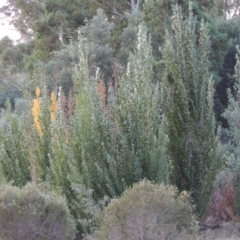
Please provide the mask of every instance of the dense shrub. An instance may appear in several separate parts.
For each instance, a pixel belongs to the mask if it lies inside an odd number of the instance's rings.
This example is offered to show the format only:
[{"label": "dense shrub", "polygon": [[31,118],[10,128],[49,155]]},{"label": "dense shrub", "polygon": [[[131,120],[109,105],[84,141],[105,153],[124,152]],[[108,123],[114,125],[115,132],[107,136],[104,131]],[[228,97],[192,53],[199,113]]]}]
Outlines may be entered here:
[{"label": "dense shrub", "polygon": [[65,199],[53,192],[42,190],[34,184],[28,184],[21,189],[10,185],[0,185],[0,240],[25,240],[27,239],[46,240],[58,239],[59,240],[74,239],[75,235],[75,226],[66,204]]},{"label": "dense shrub", "polygon": [[187,192],[183,192],[178,196],[177,191],[173,186],[155,185],[148,181],[145,180],[133,185],[134,186],[123,193],[122,197],[112,200],[108,206],[102,212],[99,217],[100,228],[95,232],[94,239],[101,240],[113,239],[116,240],[132,240],[143,239],[147,240],[154,239],[194,239],[197,228],[197,222],[196,217],[193,213],[193,207],[190,203],[189,199],[189,195]]}]

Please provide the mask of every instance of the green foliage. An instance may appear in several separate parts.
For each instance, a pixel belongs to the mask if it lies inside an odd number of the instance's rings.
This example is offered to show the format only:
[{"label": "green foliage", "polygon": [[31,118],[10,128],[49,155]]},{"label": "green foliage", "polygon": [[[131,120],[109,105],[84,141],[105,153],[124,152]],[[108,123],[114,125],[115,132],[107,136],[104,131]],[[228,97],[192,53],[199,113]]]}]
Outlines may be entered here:
[{"label": "green foliage", "polygon": [[235,76],[234,93],[236,94],[231,93],[231,89],[228,89],[228,106],[223,115],[224,118],[227,119],[229,126],[229,133],[231,137],[231,143],[229,143],[225,149],[224,155],[226,160],[226,167],[225,172],[229,172],[233,174],[233,183],[236,194],[235,195],[235,201],[237,213],[240,214],[240,206],[239,202],[240,196],[240,190],[239,185],[240,177],[239,173],[240,167],[240,130],[239,126],[240,118],[239,110],[240,106],[239,104],[240,98],[240,69],[239,48],[237,47],[236,61],[235,72]]},{"label": "green foliage", "polygon": [[239,17],[239,12],[240,2],[238,0],[226,1],[220,1],[214,0],[214,4],[218,10],[221,15],[224,16],[225,19],[228,19],[232,17],[235,18]]},{"label": "green foliage", "polygon": [[142,12],[138,11],[137,13],[126,13],[127,20],[128,24],[122,31],[121,35],[120,36],[120,43],[121,47],[118,53],[118,59],[121,65],[122,64],[123,66],[127,66],[129,54],[134,51],[136,45],[137,35],[139,27],[139,25],[143,20],[143,16]]},{"label": "green foliage", "polygon": [[[31,139],[34,143],[34,145],[31,145],[31,155],[34,159],[34,165],[36,168],[36,173],[37,181],[46,181],[49,175],[49,169],[50,165],[49,160],[49,154],[51,154],[51,138],[52,138],[50,129],[51,125],[50,110],[49,108],[50,104],[50,100],[48,96],[47,88],[43,88],[41,98],[39,99],[40,105],[39,116],[39,120],[41,128],[41,132],[40,133],[39,129],[34,129],[31,134]],[[33,108],[35,107],[33,103]],[[33,128],[35,127],[34,125]]]},{"label": "green foliage", "polygon": [[38,1],[31,2],[31,4],[26,3],[24,0],[15,0],[11,1],[7,1],[7,3],[1,8],[1,12],[7,13],[6,14],[6,16],[11,16],[13,17],[12,22],[13,24],[19,32],[27,37],[31,36],[33,27],[36,20],[38,20],[42,15],[44,13],[43,4],[41,4],[41,1],[36,2]]},{"label": "green foliage", "polygon": [[16,99],[15,100],[15,106],[14,113],[18,115],[21,115],[25,113],[26,114],[28,112],[29,108],[29,103],[26,99],[22,98],[18,98]]},{"label": "green foliage", "polygon": [[[95,224],[94,215],[110,198],[121,195],[125,189],[144,178],[159,183],[173,183],[181,190],[188,190],[192,195],[200,214],[204,212],[215,174],[221,166],[213,109],[214,82],[220,79],[217,75],[220,68],[223,82],[218,85],[218,96],[222,97],[226,87],[232,86],[234,81],[233,72],[235,45],[238,41],[238,20],[220,21],[218,16],[225,7],[216,5],[216,0],[192,1],[192,10],[186,18],[177,7],[171,8],[173,1],[159,0],[143,1],[143,13],[135,3],[141,1],[131,1],[131,5],[125,0],[117,1],[59,0],[33,1],[28,3],[22,0],[9,0],[6,8],[1,9],[7,13],[15,12],[12,21],[26,38],[31,37],[31,41],[15,45],[10,39],[5,38],[0,41],[0,106],[4,108],[6,99],[10,98],[13,114],[10,109],[0,119],[2,126],[0,140],[0,182],[12,181],[14,185],[23,186],[29,181],[47,182],[52,190],[60,190],[65,197],[78,229],[78,238],[94,230]],[[232,132],[233,145],[228,145],[225,156],[231,173],[235,165],[238,172],[238,132],[237,128],[238,114],[236,100],[230,100],[230,105],[225,114]],[[14,99],[21,96],[24,89],[30,89],[42,85],[42,95],[38,97],[40,129],[36,128],[29,104],[33,100]],[[55,118],[51,120],[49,89],[56,91],[61,85],[63,90],[59,92]],[[179,0],[184,13],[188,11],[189,0]],[[92,16],[95,9],[100,6],[106,10],[106,14],[100,8],[91,20],[83,20]],[[210,31],[206,29],[205,23],[197,20],[203,17],[209,24]],[[147,30],[141,19],[144,19],[151,37],[147,37]],[[215,104],[218,112],[223,111],[223,106]],[[80,30],[79,42],[76,41],[79,26]],[[236,174],[234,181],[238,183],[240,177]],[[227,48],[227,52],[222,69],[222,61]],[[239,92],[237,84],[232,94]],[[72,91],[76,96],[70,101]],[[164,48],[164,32],[167,27]],[[25,72],[31,73],[31,81]],[[132,12],[123,13],[131,7]],[[165,50],[159,52],[159,47]],[[212,81],[210,71],[214,76]],[[229,44],[225,44],[230,37]]]},{"label": "green foliage", "polygon": [[55,192],[47,190],[34,184],[28,184],[21,189],[8,185],[0,185],[0,238],[4,240],[17,239],[22,240],[34,238],[39,240],[48,239],[56,239],[63,240],[75,238],[75,225],[64,198]]},{"label": "green foliage", "polygon": [[177,186],[180,191],[185,190],[191,191],[193,199],[196,204],[198,211],[202,214],[206,208],[214,179],[219,168],[221,168],[221,160],[219,152],[219,142],[215,135],[215,122],[213,108],[213,82],[209,70],[209,58],[210,44],[208,35],[208,31],[203,21],[199,29],[200,35],[198,40],[196,33],[196,17],[194,17],[192,11],[189,11],[189,16],[184,20],[179,6],[173,6],[172,28],[166,32],[165,41],[165,46],[163,52],[163,57],[165,68],[163,80],[161,85],[164,99],[163,110],[167,117],[168,121],[168,132],[169,138],[168,153],[173,166],[171,179],[173,184]]},{"label": "green foliage", "polygon": [[170,20],[170,16],[172,15],[172,11],[171,6],[176,1],[172,0],[168,1],[169,0],[149,0],[144,2],[143,7],[144,20],[145,20],[149,30],[151,32],[153,40],[153,46],[156,51],[163,42],[165,30]]},{"label": "green foliage", "polygon": [[[33,46],[32,47],[32,42],[26,43],[21,43],[14,45],[12,40],[10,40],[7,36],[0,41],[0,86],[2,90],[4,90],[6,95],[13,101],[14,98],[18,97],[22,94],[23,88],[27,89],[29,85],[29,80],[26,73],[25,68],[25,61],[24,63],[25,58],[31,54]],[[11,96],[7,93],[11,90]]]},{"label": "green foliage", "polygon": [[[76,162],[76,168],[78,168],[80,172],[79,175],[83,174],[83,179],[88,186],[89,181],[92,181],[91,177],[87,169],[84,169],[84,165],[89,163],[90,164],[96,159],[100,160],[101,146],[101,142],[99,138],[99,131],[105,127],[104,123],[101,122],[101,118],[103,118],[104,114],[100,106],[100,103],[97,92],[97,81],[90,76],[87,60],[81,48],[79,50],[79,64],[75,67],[74,80],[75,84],[75,88],[77,92],[76,99],[76,106],[75,113],[73,117],[71,122],[71,126],[69,134],[69,145],[73,152],[73,156]],[[102,133],[106,133],[103,130]],[[82,45],[82,42],[79,43]]]},{"label": "green foliage", "polygon": [[57,87],[61,87],[64,93],[68,94],[71,90],[73,87],[73,82],[72,78],[73,72],[73,64],[78,60],[76,56],[77,54],[76,52],[73,53],[72,49],[77,49],[76,43],[72,43],[65,46],[61,49],[59,51],[55,51],[53,54],[54,56],[49,62],[41,66],[44,68],[46,76],[46,83],[48,87],[48,88],[53,89],[53,90],[59,88]]},{"label": "green foliage", "polygon": [[123,18],[124,16],[125,15],[123,13],[127,10],[129,10],[129,5],[130,5],[128,1],[126,0],[120,0],[116,1],[108,0],[93,0],[92,3],[95,7],[100,7],[105,10],[106,14],[111,17],[112,16],[114,16],[116,18]]},{"label": "green foliage", "polygon": [[[168,178],[168,164],[165,157],[167,140],[165,128],[166,128],[166,122],[161,111],[162,106],[161,95],[158,84],[154,82],[154,74],[153,70],[154,60],[152,54],[152,49],[150,45],[150,39],[148,39],[146,25],[140,24],[138,35],[137,34],[136,50],[134,54],[130,54],[127,70],[127,74],[122,77],[119,82],[119,88],[117,91],[117,99],[113,94],[109,99],[110,116],[112,115],[113,124],[116,134],[116,141],[112,144],[116,145],[117,155],[121,154],[121,148],[125,149],[122,159],[126,158],[124,165],[130,167],[126,176],[130,181],[127,186],[131,185],[131,182],[136,182],[144,178],[158,182],[165,182]],[[128,165],[132,160],[134,165]],[[132,177],[128,174],[132,172]],[[118,146],[118,141],[121,144]]]},{"label": "green foliage", "polygon": [[234,68],[236,64],[236,60],[235,56],[237,52],[236,47],[240,40],[239,37],[240,29],[239,27],[237,18],[233,18],[233,19],[226,20],[228,21],[223,20],[218,24],[219,26],[219,30],[221,33],[226,35],[226,39],[228,39],[228,44],[226,44],[226,52],[225,54],[223,63],[219,73],[221,80],[216,87],[217,101],[215,101],[216,104],[215,109],[218,116],[218,119],[220,119],[224,128],[228,127],[228,125],[226,119],[222,118],[221,115],[227,107],[228,103],[228,99],[227,90],[228,88],[233,89],[234,81],[235,83],[234,72]]},{"label": "green foliage", "polygon": [[153,239],[196,239],[197,225],[196,217],[194,214],[194,209],[190,202],[189,194],[187,192],[183,192],[178,195],[176,190],[173,186],[156,185],[148,181],[144,180],[139,183],[133,185],[133,187],[126,190],[120,198],[113,199],[105,209],[98,215],[99,225],[99,229],[93,234],[93,239],[98,240],[117,239],[121,240],[144,239],[148,240]]},{"label": "green foliage", "polygon": [[[135,56],[131,55],[127,75],[120,80],[118,88],[111,87],[106,105],[106,94],[105,87],[102,81],[91,77],[88,61],[83,52],[82,48],[79,48],[79,62],[75,69],[74,77],[76,94],[74,114],[71,118],[71,125],[67,124],[61,103],[61,96],[59,100],[60,108],[54,121],[51,121],[50,128],[51,141],[49,142],[48,151],[49,168],[47,170],[47,180],[53,189],[60,189],[66,197],[72,213],[77,223],[79,235],[91,232],[95,224],[93,216],[106,201],[110,197],[118,196],[129,186],[145,177],[156,182],[166,182],[168,178],[168,165],[165,157],[167,137],[164,130],[165,122],[161,115],[159,108],[161,103],[159,86],[153,82],[153,77],[151,48],[147,39],[146,30],[143,25],[138,36],[138,49]],[[79,46],[84,46],[80,40]]]},{"label": "green foliage", "polygon": [[[38,33],[42,35],[42,40],[45,41],[47,36],[52,37],[57,36],[60,31],[62,31],[63,37],[65,43],[69,41],[69,36],[74,36],[74,32],[79,26],[84,24],[84,19],[91,17],[96,9],[90,1],[84,0],[70,0],[72,1],[60,0],[35,1],[27,3],[23,0],[10,0],[12,1],[7,1],[6,5],[0,9],[4,13],[8,16],[12,18],[11,21],[18,31],[27,39],[31,38],[34,34]],[[53,43],[47,41],[49,45]]]},{"label": "green foliage", "polygon": [[49,159],[50,164],[48,181],[53,189],[61,189],[67,198],[69,206],[77,222],[79,234],[91,232],[94,226],[93,216],[109,197],[119,195],[129,186],[145,177],[156,182],[166,182],[168,178],[168,165],[165,156],[167,138],[164,130],[165,122],[158,109],[161,103],[160,98],[159,86],[153,82],[153,77],[151,48],[147,39],[146,29],[143,25],[138,35],[138,49],[135,56],[131,54],[128,70],[128,74],[121,79],[118,89],[112,87],[109,93],[107,106],[105,100],[106,94],[104,84],[92,77],[89,71],[88,62],[81,48],[79,50],[79,62],[75,69],[74,79],[76,93],[76,105],[70,126],[67,126],[63,112],[60,108],[56,119],[51,122],[51,137]]},{"label": "green foliage", "polygon": [[12,181],[14,185],[19,186],[24,186],[27,182],[31,180],[31,176],[30,169],[28,147],[25,140],[25,132],[23,131],[25,118],[24,115],[18,116],[15,114],[11,113],[10,103],[8,101],[8,107],[6,115],[7,126],[1,126],[0,143],[0,164],[1,172],[7,182]]},{"label": "green foliage", "polygon": [[69,140],[79,172],[88,188],[93,189],[96,199],[101,199],[105,195],[112,197],[120,194],[129,186],[145,177],[156,182],[163,182],[167,181],[168,175],[168,165],[165,157],[166,143],[167,141],[164,130],[165,122],[159,110],[161,107],[161,97],[158,86],[153,82],[152,57],[151,48],[147,39],[146,29],[142,25],[138,36],[137,49],[136,54],[130,57],[128,72],[119,82],[119,88],[112,87],[109,92],[107,105],[105,102],[106,92],[102,92],[98,90],[99,84],[97,80],[89,77],[88,63],[81,51],[79,66],[76,70],[75,78],[78,94],[76,100],[76,108],[72,123],[72,127]]},{"label": "green foliage", "polygon": [[[151,32],[152,36],[152,44],[155,51],[156,56],[159,56],[158,49],[159,47],[163,45],[164,41],[165,31],[167,28],[171,26],[172,21],[171,17],[173,13],[172,6],[177,2],[173,0],[149,0],[144,2],[143,6],[143,10],[144,20],[145,20],[149,30]],[[198,3],[198,1],[180,0],[178,2],[179,6],[181,6],[183,13],[187,13],[188,11],[189,6],[190,4],[194,13],[199,19],[204,18],[205,18],[204,14],[206,14],[206,11],[202,11],[202,5],[203,1],[200,2],[202,3]]]},{"label": "green foliage", "polygon": [[98,211],[98,206],[93,199],[92,194],[92,190],[87,188],[84,184],[83,177],[76,167],[75,165],[76,161],[74,158],[72,149],[69,145],[69,126],[67,126],[64,111],[63,100],[63,93],[59,90],[58,108],[55,119],[51,121],[51,126],[50,131],[51,137],[50,150],[48,156],[50,165],[49,168],[49,172],[47,181],[50,185],[52,189],[59,190],[66,196],[67,202],[76,223],[79,236],[85,233],[91,232],[94,226],[94,222],[93,218],[94,214]]},{"label": "green foliage", "polygon": [[99,67],[103,75],[105,83],[107,84],[113,72],[112,67],[113,50],[111,46],[113,39],[111,35],[114,25],[109,22],[106,15],[102,9],[98,9],[96,15],[90,21],[86,21],[84,26],[80,30],[86,44],[89,51],[87,54],[92,57],[94,64],[95,62],[96,67]]},{"label": "green foliage", "polygon": [[[60,49],[61,45],[69,44],[71,39],[77,39],[77,29],[86,23],[84,23],[85,18],[89,18],[93,16],[93,14],[96,9],[89,0],[70,0],[72,1],[59,0],[35,1],[27,3],[23,0],[10,0],[0,9],[0,13],[4,13],[9,16],[9,20],[21,34],[24,40],[34,43],[34,48],[33,48],[30,56],[25,56],[25,68],[32,77],[35,65],[39,64],[39,61],[46,63],[52,59],[52,52]],[[14,51],[14,49],[23,44],[17,44],[16,47],[12,47],[11,55],[18,54],[18,51]]]},{"label": "green foliage", "polygon": [[[111,47],[113,40],[111,33],[113,29],[114,25],[108,21],[106,14],[104,13],[102,9],[98,9],[96,15],[90,20],[85,19],[84,24],[80,29],[81,34],[84,39],[83,43],[84,45],[83,49],[87,48],[89,50],[85,53],[88,54],[89,60],[90,72],[95,72],[97,66],[99,67],[104,78],[106,86],[113,73],[112,65],[113,63],[113,48]],[[47,78],[45,83],[49,89],[55,89],[61,86],[64,91],[67,95],[73,86],[73,65],[79,62],[79,57],[77,53],[79,47],[75,37],[71,39],[72,41],[68,44],[63,44],[59,50],[53,51],[46,51],[49,53],[51,52],[51,58],[47,57],[47,62],[41,64],[41,68],[43,68]],[[42,51],[39,52],[41,55]]]},{"label": "green foliage", "polygon": [[[196,1],[182,0],[177,2],[182,9],[183,15],[187,14],[190,4],[194,14],[198,20],[196,24],[198,25],[203,18],[209,25],[209,36],[212,43],[212,48],[209,56],[211,64],[209,69],[214,73],[213,77],[215,82],[219,82],[220,80],[218,76],[218,73],[222,65],[226,49],[227,43],[226,35],[219,30],[218,26],[219,16],[215,13],[217,6],[211,1]],[[172,0],[149,0],[144,2],[143,7],[143,11],[144,19],[150,32],[152,36],[152,44],[154,51],[154,55],[158,60],[161,59],[161,55],[158,49],[162,47],[164,44],[165,29],[171,28],[172,23],[172,19],[171,17],[173,13],[172,6],[176,1]],[[159,66],[155,71],[160,75],[162,70]],[[195,33],[199,36],[199,32]]]}]

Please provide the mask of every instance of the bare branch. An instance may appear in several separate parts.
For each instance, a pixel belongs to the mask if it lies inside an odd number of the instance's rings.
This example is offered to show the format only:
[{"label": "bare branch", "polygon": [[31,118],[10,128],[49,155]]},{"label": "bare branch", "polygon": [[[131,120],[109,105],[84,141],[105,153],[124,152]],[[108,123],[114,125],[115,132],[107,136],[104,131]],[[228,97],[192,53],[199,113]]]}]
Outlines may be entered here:
[{"label": "bare branch", "polygon": [[109,5],[111,4],[105,3],[106,5],[101,4],[95,0],[89,0],[93,3],[94,3],[100,7],[104,9],[106,9],[110,10],[111,13],[116,15],[122,18],[125,18],[125,15],[122,14],[117,11],[115,6],[115,2],[114,1],[114,6]]},{"label": "bare branch", "polygon": [[139,11],[140,3],[143,1],[141,0],[137,0],[135,4],[135,0],[131,0],[131,5],[130,3],[132,10],[133,13],[137,13]]}]

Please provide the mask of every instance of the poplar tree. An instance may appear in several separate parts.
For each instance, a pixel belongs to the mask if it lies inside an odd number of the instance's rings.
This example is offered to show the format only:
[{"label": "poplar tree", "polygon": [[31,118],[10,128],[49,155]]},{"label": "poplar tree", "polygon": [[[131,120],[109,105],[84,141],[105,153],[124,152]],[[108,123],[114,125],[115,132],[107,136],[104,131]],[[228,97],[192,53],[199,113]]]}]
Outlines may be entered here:
[{"label": "poplar tree", "polygon": [[103,96],[105,100],[105,91],[99,91],[99,80],[90,77],[87,60],[80,48],[79,57],[80,61],[75,71],[75,84],[77,93],[75,114],[73,118],[70,132],[69,145],[72,150],[75,161],[75,165],[83,179],[84,183],[88,188],[93,189],[95,199],[100,199],[105,196],[114,197],[121,194],[128,187],[144,178],[157,182],[166,182],[168,177],[168,166],[166,156],[166,144],[167,140],[165,128],[166,122],[161,112],[161,96],[158,84],[154,83],[153,76],[153,62],[152,51],[147,34],[147,30],[145,26],[141,25],[139,30],[136,50],[134,54],[130,54],[127,72],[119,81],[117,86],[113,86],[109,88],[107,103],[101,100]]},{"label": "poplar tree", "polygon": [[110,102],[110,117],[112,114],[114,127],[116,134],[115,148],[119,151],[121,158],[119,160],[123,167],[127,171],[124,176],[127,186],[130,186],[134,183],[139,181],[144,178],[157,182],[167,182],[168,176],[168,163],[166,157],[166,144],[168,140],[165,129],[166,125],[166,120],[162,112],[162,103],[161,94],[158,83],[154,82],[154,73],[153,69],[154,63],[154,59],[152,53],[152,48],[150,44],[151,39],[147,36],[147,29],[144,23],[140,23],[137,37],[135,53],[130,53],[129,58],[126,75],[122,77],[119,83],[119,88],[117,92],[117,99],[118,103],[113,106]]},{"label": "poplar tree", "polygon": [[[173,8],[173,15],[171,19],[171,28],[166,31],[165,42],[165,46],[163,52],[163,59],[165,66],[164,74],[161,86],[163,93],[163,110],[167,117],[168,121],[168,132],[169,138],[168,155],[172,164],[172,170],[171,179],[172,183],[176,185],[180,191],[187,190],[192,192],[192,196],[199,212],[201,215],[205,209],[215,176],[217,171],[221,165],[219,153],[219,142],[216,136],[216,126],[213,109],[214,84],[209,69],[210,64],[209,62],[210,44],[207,26],[201,21],[199,30],[197,21],[190,8],[188,17],[184,18],[181,12],[181,8],[176,5]],[[199,31],[199,37],[195,34]]]}]

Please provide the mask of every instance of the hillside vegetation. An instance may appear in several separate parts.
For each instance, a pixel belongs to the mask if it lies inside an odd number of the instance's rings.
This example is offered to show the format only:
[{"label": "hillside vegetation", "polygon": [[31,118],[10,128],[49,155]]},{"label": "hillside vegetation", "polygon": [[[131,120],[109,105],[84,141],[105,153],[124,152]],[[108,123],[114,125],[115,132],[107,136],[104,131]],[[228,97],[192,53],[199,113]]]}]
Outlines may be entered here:
[{"label": "hillside vegetation", "polygon": [[22,36],[22,42],[15,43],[7,37],[0,40],[0,190],[0,239],[121,239],[199,239],[198,230],[202,224],[214,226],[226,221],[240,222],[240,105],[240,66],[238,1],[177,1],[154,0],[140,1],[62,0],[38,0],[27,3],[23,0],[9,0],[0,11],[6,15]]}]

